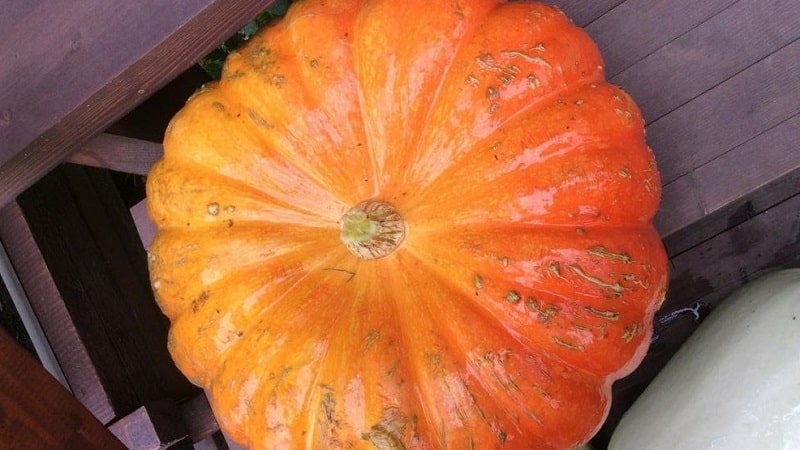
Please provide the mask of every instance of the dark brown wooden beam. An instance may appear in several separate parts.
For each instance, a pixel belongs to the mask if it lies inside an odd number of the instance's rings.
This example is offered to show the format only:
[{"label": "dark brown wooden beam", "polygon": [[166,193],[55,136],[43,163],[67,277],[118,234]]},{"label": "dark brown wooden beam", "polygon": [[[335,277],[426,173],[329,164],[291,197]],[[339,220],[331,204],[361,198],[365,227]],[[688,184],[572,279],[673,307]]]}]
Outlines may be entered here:
[{"label": "dark brown wooden beam", "polygon": [[0,206],[7,204],[32,183],[64,160],[67,156],[198,60],[249,20],[268,7],[273,0],[189,0],[181,2],[98,0],[77,3],[67,0],[33,0],[26,5],[4,9],[4,27],[0,27],[0,118]]},{"label": "dark brown wooden beam", "polygon": [[121,403],[132,404],[135,400],[122,399],[127,391],[111,393],[102,382],[101,368],[95,367],[88,347],[91,343],[84,341],[75,325],[56,285],[19,206],[15,201],[0,209],[0,238],[13,264],[14,269],[60,365],[74,396],[96,417],[105,424],[116,416],[115,405]]},{"label": "dark brown wooden beam", "polygon": [[[99,399],[95,412],[104,423],[126,415],[140,406],[165,398],[184,398],[197,392],[176,369],[166,349],[167,320],[159,311],[149,287],[145,253],[127,208],[119,196],[109,174],[103,170],[67,165],[47,175],[20,196],[18,202],[35,248],[41,255],[38,271],[50,281],[49,297],[35,300],[57,308],[59,321],[46,316],[42,320],[46,333],[58,336],[63,328],[70,330],[63,352],[68,356],[77,350],[84,359],[86,375],[93,375],[88,385]],[[80,370],[69,372],[65,369],[69,383],[86,383]]]},{"label": "dark brown wooden beam", "polygon": [[0,446],[14,450],[71,449],[125,450],[125,446],[111,433],[67,391],[39,365],[37,361],[8,336],[4,330],[0,330],[0,353],[2,360],[0,367]]}]

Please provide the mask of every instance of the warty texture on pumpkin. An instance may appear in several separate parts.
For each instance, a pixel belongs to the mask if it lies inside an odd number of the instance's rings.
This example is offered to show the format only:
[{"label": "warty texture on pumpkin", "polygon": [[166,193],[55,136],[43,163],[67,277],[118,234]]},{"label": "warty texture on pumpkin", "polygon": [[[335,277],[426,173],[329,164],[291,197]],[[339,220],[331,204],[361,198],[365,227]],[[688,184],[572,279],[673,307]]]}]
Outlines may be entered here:
[{"label": "warty texture on pumpkin", "polygon": [[556,8],[541,3],[488,1],[303,0],[293,4],[284,18],[263,30],[227,59],[221,80],[199,90],[169,124],[164,143],[165,154],[148,178],[148,208],[159,231],[150,250],[150,271],[157,302],[172,322],[168,345],[175,362],[190,380],[206,389],[220,426],[235,440],[253,449],[568,449],[587,441],[600,426],[609,408],[611,382],[633,370],[647,351],[653,316],[666,290],[666,256],[652,222],[660,198],[659,174],[645,140],[642,116],[630,96],[605,81],[601,56],[591,39]]}]

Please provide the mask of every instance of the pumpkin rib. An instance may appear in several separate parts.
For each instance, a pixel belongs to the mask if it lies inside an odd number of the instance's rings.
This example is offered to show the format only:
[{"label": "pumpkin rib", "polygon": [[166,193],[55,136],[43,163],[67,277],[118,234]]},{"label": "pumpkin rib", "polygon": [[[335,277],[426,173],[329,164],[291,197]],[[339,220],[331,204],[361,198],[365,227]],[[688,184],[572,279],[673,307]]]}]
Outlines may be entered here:
[{"label": "pumpkin rib", "polygon": [[[303,210],[318,213],[327,209],[319,204],[332,205],[333,216],[345,210],[346,200],[340,198],[342,191],[331,192],[330,183],[308,167],[313,158],[291,158],[298,148],[310,147],[313,141],[299,137],[287,127],[291,124],[278,123],[274,115],[289,115],[306,124],[310,121],[309,109],[304,106],[295,111],[289,109],[289,102],[281,103],[265,112],[255,112],[264,108],[263,99],[270,96],[258,96],[250,92],[241,99],[237,98],[241,89],[254,90],[259,87],[263,90],[267,88],[247,76],[231,76],[197,94],[172,121],[164,142],[166,159],[178,159],[182,161],[193,161],[201,166],[208,167],[235,180],[245,178],[257,189],[285,203],[301,206]],[[230,59],[232,64],[246,58],[234,55]],[[171,151],[175,148],[192,148],[181,153]],[[191,132],[197,128],[204,128],[204,133]],[[247,106],[257,101],[263,102],[251,107]]]},{"label": "pumpkin rib", "polygon": [[[275,27],[265,29],[252,38],[246,51],[231,56],[222,80],[229,90],[229,97],[252,106],[247,110],[258,111],[259,119],[270,127],[257,127],[262,139],[271,140],[281,157],[295,166],[301,167],[304,173],[321,185],[335,190],[337,197],[347,204],[353,204],[366,195],[370,198],[373,190],[364,188],[362,180],[374,178],[370,172],[354,164],[367,156],[362,127],[350,125],[363,121],[354,98],[357,86],[352,70],[346,70],[352,63],[352,52],[345,36],[352,35],[348,10],[358,6],[335,5],[341,10],[331,11],[334,6],[322,6],[312,3],[302,3]],[[303,33],[313,33],[316,39],[301,39]],[[274,141],[279,137],[286,142]]]},{"label": "pumpkin rib", "polygon": [[[354,69],[359,82],[359,102],[370,149],[376,192],[386,193],[385,181],[395,178],[391,175],[406,162],[402,154],[413,147],[413,142],[426,117],[431,94],[444,81],[441,73],[453,64],[453,48],[473,31],[480,16],[497,4],[497,0],[482,0],[467,2],[429,2],[418,0],[399,2],[388,0],[367,2],[359,12],[353,32]],[[392,23],[392,27],[385,27],[386,23]]]},{"label": "pumpkin rib", "polygon": [[[192,226],[199,228],[219,226],[231,227],[243,223],[256,224],[262,222],[281,224],[285,223],[314,228],[325,228],[338,227],[339,211],[322,208],[316,210],[301,208],[281,200],[258,188],[233,177],[219,172],[210,167],[188,160],[171,159],[159,162],[151,171],[154,181],[148,184],[148,210],[155,223],[166,229],[188,229],[185,225],[188,219]],[[190,215],[185,216],[178,214],[190,205],[195,206]],[[237,201],[225,201],[214,193],[229,191],[222,196]],[[255,213],[256,219],[242,217],[248,210]],[[271,212],[276,214],[275,218],[257,216]],[[172,208],[162,212],[158,210],[168,205]],[[244,208],[241,203],[249,203],[251,208]],[[329,216],[322,216],[320,212],[327,212]],[[167,174],[162,173],[169,168],[171,172]],[[202,196],[206,196],[207,200],[202,202]]]},{"label": "pumpkin rib", "polygon": [[[462,35],[456,40],[452,50],[452,55],[446,63],[442,71],[438,82],[430,97],[426,110],[420,123],[420,129],[425,130],[430,129],[432,118],[434,111],[439,104],[444,88],[449,80],[452,69],[464,47],[468,43],[474,38],[478,30],[486,19],[483,15],[482,21],[480,17],[469,27],[469,32]],[[419,155],[423,153],[421,135],[415,135],[416,140],[415,144],[410,144],[408,148],[413,148],[415,154]],[[494,5],[484,14],[489,15],[491,11],[504,4],[502,1],[496,1]]]},{"label": "pumpkin rib", "polygon": [[[560,103],[551,103],[538,112],[517,116],[515,120],[475,145],[474,149],[455,162],[436,180],[414,198],[414,203],[407,204],[404,213],[412,222],[418,217],[429,226],[437,222],[444,228],[463,221],[469,222],[501,221],[513,225],[520,221],[532,224],[566,224],[578,226],[623,222],[650,223],[657,210],[660,197],[660,182],[652,154],[645,145],[643,128],[636,127],[637,122],[643,124],[640,113],[618,88],[608,85],[594,87],[590,84],[563,92]],[[600,106],[607,99],[615,103],[615,98],[621,99],[617,105]],[[484,187],[479,192],[471,187],[477,181]],[[429,201],[434,195],[438,198],[436,204]],[[473,183],[462,183],[465,178],[471,179]]]},{"label": "pumpkin rib", "polygon": [[[333,252],[323,256],[315,267],[293,282],[289,289],[282,290],[281,294],[271,299],[269,309],[261,309],[244,332],[245,338],[236,343],[238,352],[231,352],[231,348],[227,349],[222,362],[212,375],[209,387],[212,393],[212,404],[228,412],[237,407],[230,402],[250,404],[250,396],[258,397],[256,390],[248,394],[230,383],[220,384],[215,380],[230,380],[234,374],[238,376],[256,376],[250,372],[239,370],[244,366],[258,367],[263,372],[268,364],[279,365],[273,368],[276,378],[272,377],[276,389],[281,387],[282,382],[290,380],[292,365],[285,363],[295,357],[301,357],[303,352],[312,351],[306,357],[310,358],[304,366],[319,371],[319,361],[324,358],[324,351],[293,343],[292,339],[301,340],[320,332],[328,335],[336,329],[339,315],[314,314],[321,306],[333,309],[340,288],[346,284],[346,274],[325,269],[325,267],[334,267],[347,257],[341,252]],[[244,436],[248,435],[240,427],[265,426],[253,419],[254,410],[249,406],[250,410],[244,413],[235,433]],[[270,373],[263,373],[255,377],[261,380],[261,384],[269,382]],[[315,318],[319,319],[318,326],[311,326],[304,321]],[[298,399],[286,393],[287,399],[296,403]],[[286,342],[276,341],[276,339],[291,340]],[[320,331],[323,327],[328,331]]]},{"label": "pumpkin rib", "polygon": [[[406,283],[419,284],[419,280],[426,280],[399,309],[402,328],[408,332],[406,336],[412,349],[424,349],[422,354],[413,351],[408,354],[415,373],[415,385],[420,386],[422,398],[420,404],[430,408],[425,417],[436,417],[441,415],[442,402],[461,401],[461,406],[450,406],[462,421],[472,419],[463,431],[470,434],[475,432],[475,442],[494,443],[493,448],[530,448],[533,444],[538,448],[559,448],[558,440],[548,435],[540,420],[555,420],[551,414],[560,414],[558,408],[547,410],[525,410],[533,405],[542,408],[562,395],[539,383],[550,383],[554,386],[568,382],[567,372],[546,371],[545,367],[559,367],[546,362],[539,362],[536,369],[521,356],[550,361],[546,351],[531,348],[521,341],[499,344],[499,336],[505,335],[504,327],[482,316],[482,312],[473,305],[455,300],[463,297],[460,291],[452,287],[449,279],[434,273],[432,277],[422,276],[421,272],[430,273],[427,268],[419,267],[417,276],[406,279]],[[598,380],[592,374],[577,375],[572,373],[573,392],[581,385],[586,392],[593,391]],[[442,448],[466,448],[466,440],[460,443],[438,437]],[[420,295],[430,296],[429,292],[436,292],[442,301],[414,302],[414,298]],[[495,417],[493,411],[500,405],[516,405],[519,410],[502,410],[503,417]],[[404,273],[409,273],[408,267],[418,266],[403,256]],[[571,445],[585,436],[567,436],[562,438]],[[590,422],[596,417],[584,410],[581,418]],[[525,436],[524,442],[505,440],[505,438]],[[439,368],[449,375],[436,381]],[[429,425],[431,431],[439,429],[434,423]],[[609,399],[598,390],[599,398]],[[479,437],[479,432],[487,432],[488,436]],[[434,339],[422,337],[430,332]],[[438,382],[441,398],[436,396]],[[597,418],[604,413],[598,410]],[[445,369],[452,364],[453,370]],[[514,431],[510,427],[521,427]]]},{"label": "pumpkin rib", "polygon": [[[572,243],[565,248],[582,245],[586,250],[573,256],[556,253],[541,254],[539,264],[535,253],[525,242],[522,230],[511,232],[486,232],[479,230],[453,230],[440,238],[430,235],[408,242],[406,250],[433,273],[447,282],[495,321],[508,329],[515,339],[525,338],[527,347],[538,348],[542,344],[561,362],[599,376],[617,372],[629,357],[638,353],[645,343],[645,323],[638,319],[640,314],[652,315],[657,307],[651,307],[652,298],[662,296],[666,286],[665,267],[652,267],[644,255],[659,250],[655,231],[644,229],[638,234],[626,234],[612,229],[618,245],[629,250],[600,247],[594,242],[611,242],[610,236],[596,236],[595,231],[583,238],[577,235],[572,239],[586,244]],[[552,243],[571,236],[571,230],[537,229],[526,232],[543,239],[540,247],[549,251],[560,248]],[[506,250],[472,247],[457,248],[456,241],[466,245],[485,245],[477,236],[494,236],[488,242],[498,241],[505,236]],[[566,305],[556,304],[559,309],[551,310],[550,302],[544,302],[545,294],[570,299]],[[516,285],[513,280],[520,277],[539,279],[530,286]],[[651,243],[637,250],[631,243],[647,240]],[[510,280],[495,287],[495,280]],[[577,315],[572,319],[562,318],[563,314]],[[531,262],[540,266],[527,268]],[[588,358],[593,364],[585,364]]]},{"label": "pumpkin rib", "polygon": [[416,449],[414,434],[416,427],[412,419],[416,401],[412,383],[406,379],[408,362],[404,357],[407,353],[403,340],[403,330],[396,320],[397,305],[385,285],[375,285],[375,274],[393,270],[393,260],[385,259],[374,265],[360,264],[342,297],[351,299],[337,318],[337,324],[323,356],[319,358],[321,368],[315,384],[315,403],[307,407],[308,423],[304,433],[312,433],[305,448],[336,448],[336,443],[348,448],[360,448],[357,443],[368,441],[376,445],[386,438],[386,429],[393,429],[394,438],[403,440],[409,450]]},{"label": "pumpkin rib", "polygon": [[[242,336],[248,336],[263,317],[275,308],[318,269],[332,263],[335,258],[343,257],[343,252],[334,250],[323,255],[315,264],[309,264],[309,257],[300,258],[301,252],[291,252],[273,258],[273,264],[255,264],[203,286],[199,293],[192,296],[181,314],[172,319],[171,334],[186,330],[186,336],[200,335],[201,339],[182,339],[186,347],[182,352],[186,357],[176,354],[177,348],[171,347],[175,359],[187,375],[194,374],[191,378],[200,384],[206,385],[233,349],[239,348]],[[215,343],[219,337],[228,341],[222,345]],[[270,295],[274,291],[282,292],[280,296]],[[303,260],[305,267],[294,265]],[[285,267],[281,262],[289,263],[290,267]],[[195,374],[207,373],[203,378]],[[266,275],[269,280],[261,280]]]},{"label": "pumpkin rib", "polygon": [[[186,310],[208,285],[223,276],[226,271],[250,270],[270,268],[266,274],[271,278],[284,276],[302,269],[302,261],[306,252],[320,251],[320,242],[330,241],[318,229],[315,237],[307,230],[300,231],[291,225],[272,227],[266,230],[261,226],[243,225],[235,229],[227,228],[194,230],[164,229],[153,242],[148,261],[155,292],[160,305],[167,316],[172,320]],[[173,288],[174,280],[192,279],[196,282]],[[292,241],[293,235],[303,235],[311,241]],[[196,244],[198,236],[203,236],[206,242],[202,247]],[[339,249],[335,242],[330,247],[331,251]],[[275,260],[290,259],[278,265]],[[161,299],[176,298],[168,303]]]},{"label": "pumpkin rib", "polygon": [[[538,3],[513,3],[494,10],[494,14],[485,16],[480,24],[497,35],[490,38],[481,33],[476,34],[470,42],[466,42],[453,66],[459,69],[449,74],[445,84],[450,88],[440,100],[433,117],[440,127],[423,129],[418,147],[422,149],[434,148],[438,151],[413,153],[414,157],[403,177],[419,190],[424,189],[441,174],[442,167],[448,167],[504,123],[520,115],[529,114],[550,103],[562,93],[574,89],[574,85],[584,85],[603,82],[602,60],[596,48],[584,31],[569,23],[563,14]],[[577,48],[573,51],[580,55],[585,50],[592,53],[577,65],[556,63],[552,67],[537,54],[538,50],[514,51],[521,45],[520,41],[535,44],[542,41],[553,42],[553,57],[569,51],[563,43],[560,47],[554,43],[569,40]],[[544,24],[538,29],[530,31],[531,35],[524,35],[527,31],[513,30],[525,14],[548,14],[552,21]],[[530,88],[524,75],[537,73],[536,88]],[[462,112],[459,105],[468,102],[476,106]],[[415,191],[408,191],[409,197],[416,197]],[[542,55],[549,56],[545,50]]]}]

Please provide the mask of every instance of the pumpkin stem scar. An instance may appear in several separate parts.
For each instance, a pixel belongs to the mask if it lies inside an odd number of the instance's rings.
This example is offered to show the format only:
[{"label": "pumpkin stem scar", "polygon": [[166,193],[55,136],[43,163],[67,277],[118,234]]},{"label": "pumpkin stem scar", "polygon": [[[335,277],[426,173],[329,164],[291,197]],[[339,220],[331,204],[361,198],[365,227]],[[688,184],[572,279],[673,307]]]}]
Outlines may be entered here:
[{"label": "pumpkin stem scar", "polygon": [[340,238],[350,252],[362,259],[368,260],[381,258],[390,254],[400,246],[405,238],[407,227],[405,221],[393,206],[387,203],[375,200],[367,200],[356,205],[345,213],[340,222],[341,229]]}]

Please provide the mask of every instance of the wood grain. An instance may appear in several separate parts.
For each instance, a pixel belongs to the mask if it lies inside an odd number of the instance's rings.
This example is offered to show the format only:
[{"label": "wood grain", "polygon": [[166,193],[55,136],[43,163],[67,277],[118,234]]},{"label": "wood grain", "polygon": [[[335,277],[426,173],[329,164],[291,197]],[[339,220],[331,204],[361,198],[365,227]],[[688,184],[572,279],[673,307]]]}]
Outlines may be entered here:
[{"label": "wood grain", "polygon": [[54,379],[43,369],[35,359],[12,340],[5,331],[0,330],[0,355],[3,355],[3,362],[0,366],[0,443],[2,447],[16,450],[73,449],[123,450],[126,448]]},{"label": "wood grain", "polygon": [[[800,133],[800,115],[796,115],[665,186],[660,212],[656,219],[657,227],[664,238],[671,255],[679,253],[719,233],[748,219],[789,198],[800,190],[796,180],[800,177],[800,143],[796,140]],[[742,162],[755,159],[759,162],[752,164]]]},{"label": "wood grain", "polygon": [[173,401],[165,399],[148,403],[112,424],[109,429],[128,449],[192,450],[193,448],[191,440],[178,408]]},{"label": "wood grain", "polygon": [[[105,423],[117,416],[115,405],[121,401],[124,405],[133,401],[125,398],[127,391],[110,393],[101,381],[101,369],[94,366],[91,351],[88,347],[91,343],[84,340],[72,320],[54,280],[49,271],[21,209],[15,201],[0,209],[0,237],[29,300],[51,345],[74,396],[100,420]],[[117,402],[112,400],[112,396],[117,398]]]},{"label": "wood grain", "polygon": [[141,405],[167,397],[180,398],[197,391],[179,374],[167,352],[166,340],[167,320],[159,311],[152,296],[146,266],[146,257],[127,209],[120,199],[108,174],[104,171],[73,166],[66,166],[49,174],[19,197],[19,203],[68,313],[68,321],[72,322],[82,342],[92,343],[86,349],[100,382],[108,394],[114,419],[126,415]]},{"label": "wood grain", "polygon": [[163,154],[163,148],[161,144],[138,139],[104,133],[102,133],[92,139],[68,157],[67,161],[81,165],[104,168],[132,174],[147,175],[151,167]]},{"label": "wood grain", "polygon": [[[611,79],[631,93],[643,111],[648,123],[658,119],[800,38],[800,4],[793,0],[741,0],[729,8],[665,45]],[[757,103],[762,95],[769,98],[777,92],[764,90],[764,85],[776,89],[796,89],[796,77],[791,74],[799,72],[798,63],[791,59],[796,57],[796,50],[774,54],[775,62],[770,58],[728,84],[729,88],[723,91],[726,98],[700,96],[682,115],[715,113],[719,117],[728,107],[749,107],[747,101]],[[734,116],[726,119],[749,119],[758,124],[758,117]],[[702,2],[696,7],[689,7],[685,10],[703,9],[699,6],[714,2]],[[698,101],[707,103],[702,111],[698,110]],[[665,25],[653,29],[658,30],[672,28]],[[713,103],[699,98],[714,99]],[[693,115],[706,119],[706,115]],[[626,45],[618,51],[625,51]],[[705,128],[715,129],[713,125]]]},{"label": "wood grain", "polygon": [[186,0],[181,2],[98,0],[75,3],[68,0],[39,0],[36,6],[12,26],[0,31],[0,87],[0,180],[0,206],[7,203],[42,175],[53,168],[87,140],[112,124],[135,106],[188,67],[273,2],[269,0]]},{"label": "wood grain", "polygon": [[586,29],[597,43],[606,64],[606,75],[611,78],[618,74],[677,38],[681,36],[736,2],[738,0],[705,0],[701,2],[694,0],[627,0],[588,25]]},{"label": "wood grain", "polygon": [[552,0],[548,2],[561,8],[574,23],[580,26],[585,27],[618,5],[626,0],[594,0],[590,1],[570,0]]},{"label": "wood grain", "polygon": [[[649,142],[656,154],[663,182],[667,184],[718,157],[800,112],[800,40],[796,40],[731,78],[685,104],[680,108],[650,124],[647,128]],[[758,164],[758,155],[753,155],[742,163]]]}]

